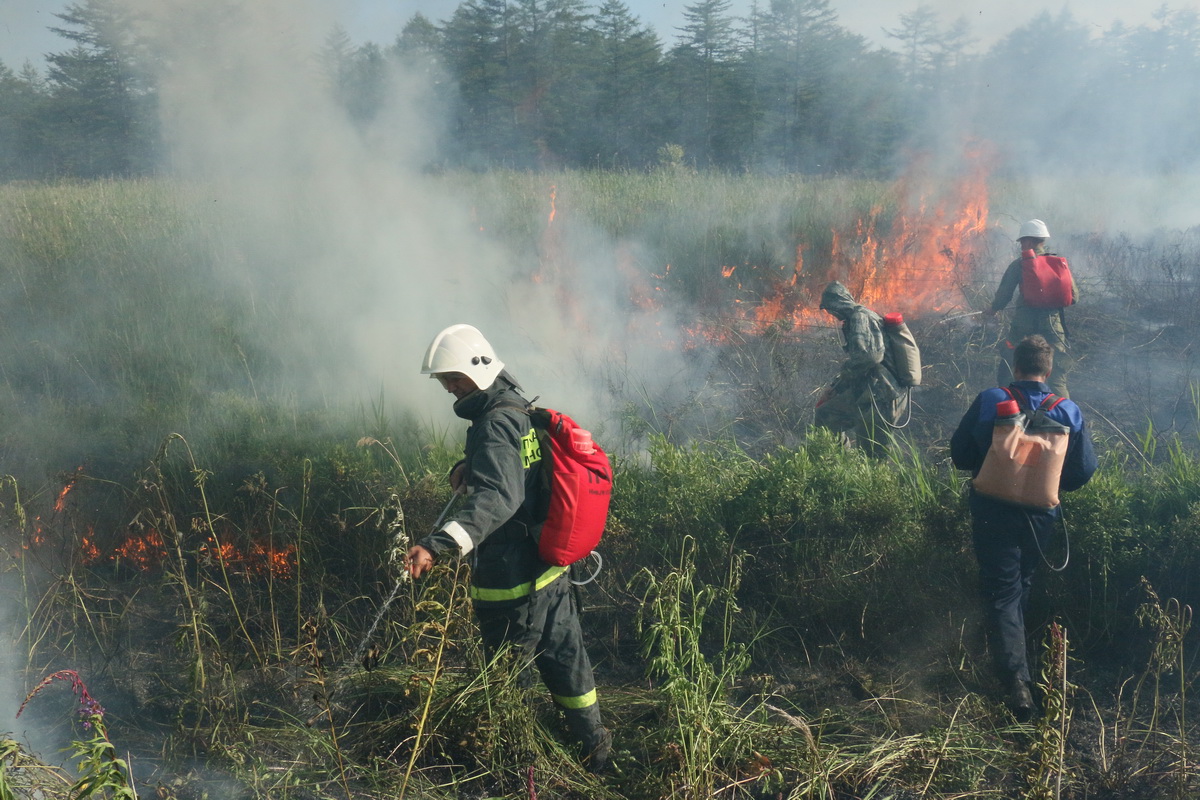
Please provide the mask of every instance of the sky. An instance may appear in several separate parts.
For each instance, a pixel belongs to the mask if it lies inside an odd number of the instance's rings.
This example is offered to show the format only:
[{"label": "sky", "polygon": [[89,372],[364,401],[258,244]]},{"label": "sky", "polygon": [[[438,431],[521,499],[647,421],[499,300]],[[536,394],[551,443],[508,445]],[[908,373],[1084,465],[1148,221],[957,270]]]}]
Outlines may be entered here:
[{"label": "sky", "polygon": [[[1041,11],[1056,13],[1067,7],[1076,19],[1095,28],[1097,35],[1110,28],[1117,19],[1133,26],[1150,22],[1154,11],[1163,5],[1162,0],[1092,0],[1070,3],[1048,2],[1044,0],[927,0],[924,4],[937,10],[947,21],[966,16],[982,47],[1007,33]],[[0,0],[0,62],[17,69],[28,59],[41,68],[44,54],[65,49],[66,41],[47,29],[61,23],[54,15],[69,4],[60,0]],[[339,20],[356,42],[390,43],[408,18],[419,11],[437,22],[448,18],[460,0],[328,0],[333,18]],[[900,15],[918,7],[918,0],[835,0],[832,4],[843,26],[880,46],[889,43],[881,29],[896,27]],[[694,0],[627,0],[634,13],[657,31],[668,44],[683,21],[683,8]],[[733,0],[735,13],[746,13],[750,6],[750,0]],[[1195,8],[1195,3],[1173,3],[1171,8]]]}]

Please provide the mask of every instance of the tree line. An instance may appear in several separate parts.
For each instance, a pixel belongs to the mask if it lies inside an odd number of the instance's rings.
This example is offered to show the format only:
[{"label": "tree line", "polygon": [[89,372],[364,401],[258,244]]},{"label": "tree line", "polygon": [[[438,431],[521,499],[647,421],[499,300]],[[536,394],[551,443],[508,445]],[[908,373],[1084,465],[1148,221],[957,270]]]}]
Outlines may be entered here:
[{"label": "tree line", "polygon": [[[380,123],[399,69],[422,76],[442,115],[438,166],[469,167],[642,169],[657,166],[783,173],[887,176],[910,149],[958,151],[972,137],[995,142],[1010,168],[1026,171],[1058,167],[1172,171],[1196,165],[1200,129],[1192,112],[1200,98],[1200,19],[1194,11],[1160,8],[1150,25],[1115,26],[1099,35],[1066,11],[1035,15],[982,51],[964,18],[946,20],[922,4],[883,29],[892,47],[877,47],[841,26],[828,0],[769,0],[743,17],[732,14],[730,0],[699,0],[685,7],[683,24],[666,43],[620,0],[466,0],[438,24],[416,13],[390,44],[355,44],[342,28],[333,29],[314,58],[313,80],[325,81],[349,116],[364,128]],[[146,174],[157,169],[161,148],[154,75],[165,58],[118,0],[81,0],[57,15],[68,49],[48,55],[45,72],[28,63],[15,69],[0,61],[0,179]]]}]

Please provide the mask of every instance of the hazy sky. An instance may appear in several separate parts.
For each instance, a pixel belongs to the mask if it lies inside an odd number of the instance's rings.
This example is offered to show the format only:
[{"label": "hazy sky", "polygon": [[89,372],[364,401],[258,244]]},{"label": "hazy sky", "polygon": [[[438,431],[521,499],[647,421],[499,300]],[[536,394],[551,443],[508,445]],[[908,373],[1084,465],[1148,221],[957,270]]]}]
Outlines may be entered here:
[{"label": "hazy sky", "polygon": [[[1044,10],[1056,13],[1068,7],[1077,20],[1093,26],[1098,34],[1109,28],[1116,19],[1132,25],[1150,22],[1152,12],[1163,5],[1162,0],[1078,0],[1072,3],[1050,2],[1043,0],[927,0],[926,4],[941,12],[948,21],[964,16],[970,21],[975,36],[984,44],[1012,30],[1034,14]],[[0,60],[16,69],[28,58],[40,69],[44,53],[65,50],[66,41],[46,29],[61,22],[53,15],[69,4],[63,0],[0,0]],[[373,41],[382,44],[390,43],[407,19],[419,10],[437,22],[447,18],[460,0],[329,0],[334,16],[341,20],[356,42]],[[880,28],[896,26],[899,16],[918,7],[918,0],[833,0],[842,25],[880,45],[887,42]],[[676,27],[682,24],[682,9],[693,0],[627,0],[629,7],[667,42],[673,41]],[[735,13],[745,13],[752,0],[733,0]],[[1173,9],[1194,8],[1196,3],[1172,3]]]}]

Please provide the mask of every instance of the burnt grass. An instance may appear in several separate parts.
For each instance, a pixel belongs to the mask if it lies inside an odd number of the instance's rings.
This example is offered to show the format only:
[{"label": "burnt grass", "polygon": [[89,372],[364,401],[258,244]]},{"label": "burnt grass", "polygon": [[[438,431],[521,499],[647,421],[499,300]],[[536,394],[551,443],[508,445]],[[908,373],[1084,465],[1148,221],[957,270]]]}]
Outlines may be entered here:
[{"label": "burnt grass", "polygon": [[[840,354],[834,332],[779,329],[699,353],[709,366],[706,396],[646,414],[630,409],[623,432],[638,446],[616,454],[618,490],[601,579],[580,589],[584,626],[617,750],[612,770],[596,779],[581,772],[545,695],[483,671],[468,608],[449,568],[417,587],[404,585],[377,632],[378,661],[354,663],[364,635],[396,581],[385,557],[399,526],[414,534],[430,526],[447,497],[441,479],[453,453],[403,454],[404,474],[375,447],[331,443],[325,451],[197,478],[206,466],[161,453],[130,482],[76,476],[60,511],[52,495],[4,495],[5,594],[17,613],[12,663],[27,690],[49,671],[76,668],[105,707],[109,735],[132,760],[136,792],[145,799],[377,797],[719,797],[778,798],[1053,797],[1058,775],[1063,798],[1193,797],[1200,780],[1193,762],[1197,641],[1189,626],[1200,553],[1200,501],[1195,368],[1197,281],[1174,263],[1116,240],[1072,242],[1094,266],[1083,278],[1090,293],[1068,316],[1076,361],[1070,389],[1089,419],[1104,459],[1101,478],[1066,502],[1072,561],[1065,572],[1040,571],[1029,615],[1031,651],[1039,654],[1050,623],[1060,622],[1069,639],[1066,729],[1046,715],[1020,726],[999,701],[980,627],[962,484],[948,464],[947,438],[974,394],[993,383],[999,329],[953,314],[909,320],[922,349],[926,376],[896,458],[873,462],[808,429],[817,390],[836,372]],[[681,643],[665,667],[647,644],[652,593],[672,573],[714,590],[694,632],[698,662]],[[21,718],[25,753],[53,763],[55,750],[83,734],[71,720],[72,701],[63,689],[38,695]],[[151,529],[163,542],[149,565],[129,557],[84,563],[79,546],[89,536],[107,550]],[[214,555],[213,534],[245,555],[266,541],[296,546],[289,573]],[[1135,292],[1115,278],[1140,272],[1164,276],[1160,292]],[[700,705],[678,676],[721,689]],[[66,785],[49,783],[28,796],[67,796]],[[681,605],[703,605],[685,591]]]}]

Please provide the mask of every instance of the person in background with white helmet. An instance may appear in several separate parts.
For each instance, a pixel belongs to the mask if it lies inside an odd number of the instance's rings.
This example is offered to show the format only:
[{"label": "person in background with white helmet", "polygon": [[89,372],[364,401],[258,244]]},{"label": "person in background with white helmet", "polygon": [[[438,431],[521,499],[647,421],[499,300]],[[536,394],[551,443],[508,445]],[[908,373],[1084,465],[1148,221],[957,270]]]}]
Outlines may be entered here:
[{"label": "person in background with white helmet", "polygon": [[520,394],[521,389],[482,334],[470,325],[457,323],[436,334],[425,355],[421,372],[435,379],[455,398],[454,413],[472,423],[466,435],[465,457],[451,470],[451,488],[468,496],[460,508],[442,527],[419,540],[408,552],[405,566],[414,580],[429,571],[436,560],[453,556],[473,558],[471,595],[478,624],[489,658],[508,644],[521,663],[522,684],[531,683],[530,662],[536,665],[556,704],[563,710],[572,735],[579,741],[583,766],[594,773],[607,766],[612,738],[602,724],[593,673],[584,643],[567,567],[550,566],[539,559],[536,540],[548,501],[548,488],[542,474],[542,450],[528,413],[531,404]]},{"label": "person in background with white helmet", "polygon": [[[1006,387],[1014,378],[1012,368],[1014,346],[1028,336],[1036,334],[1044,337],[1055,350],[1055,369],[1050,379],[1050,388],[1056,395],[1068,398],[1067,375],[1073,365],[1070,355],[1063,308],[1038,308],[1030,306],[1017,290],[1022,281],[1022,258],[1018,257],[1005,270],[991,305],[983,314],[989,320],[1009,305],[1015,292],[1017,296],[1007,338],[998,345],[1000,359],[997,368],[997,385]],[[1032,250],[1037,255],[1047,254],[1046,243],[1050,236],[1046,223],[1039,219],[1031,219],[1021,224],[1018,234],[1018,244],[1022,253]],[[1078,301],[1078,287],[1071,278],[1071,305]]]}]

